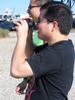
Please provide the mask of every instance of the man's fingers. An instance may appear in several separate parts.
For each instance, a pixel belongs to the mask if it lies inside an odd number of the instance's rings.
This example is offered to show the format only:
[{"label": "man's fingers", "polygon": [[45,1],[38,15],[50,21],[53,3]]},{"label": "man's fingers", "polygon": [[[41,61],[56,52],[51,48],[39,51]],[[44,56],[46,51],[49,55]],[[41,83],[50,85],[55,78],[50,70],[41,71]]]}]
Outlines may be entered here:
[{"label": "man's fingers", "polygon": [[18,87],[17,86],[16,91],[19,91],[20,89],[20,87]]}]

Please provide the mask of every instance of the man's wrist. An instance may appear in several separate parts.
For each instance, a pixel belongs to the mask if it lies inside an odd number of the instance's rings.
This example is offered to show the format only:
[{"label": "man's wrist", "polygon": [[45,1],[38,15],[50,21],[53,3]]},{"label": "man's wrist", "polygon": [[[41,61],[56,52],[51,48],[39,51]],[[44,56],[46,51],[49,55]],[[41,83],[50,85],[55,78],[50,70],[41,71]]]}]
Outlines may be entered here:
[{"label": "man's wrist", "polygon": [[27,83],[29,83],[30,77],[28,78],[24,78],[24,81],[25,79]]}]

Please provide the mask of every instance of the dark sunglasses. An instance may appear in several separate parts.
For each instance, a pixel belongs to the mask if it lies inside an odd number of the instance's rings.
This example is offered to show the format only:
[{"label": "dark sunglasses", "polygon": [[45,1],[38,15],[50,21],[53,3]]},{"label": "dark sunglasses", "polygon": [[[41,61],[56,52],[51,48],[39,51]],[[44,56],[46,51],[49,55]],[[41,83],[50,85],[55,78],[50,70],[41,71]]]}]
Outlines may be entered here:
[{"label": "dark sunglasses", "polygon": [[[38,16],[37,23],[38,25],[41,21],[42,22]],[[49,23],[54,21],[49,21],[47,19],[48,24]]]},{"label": "dark sunglasses", "polygon": [[28,8],[29,9],[36,7],[41,7],[43,5],[33,6],[30,5]]}]

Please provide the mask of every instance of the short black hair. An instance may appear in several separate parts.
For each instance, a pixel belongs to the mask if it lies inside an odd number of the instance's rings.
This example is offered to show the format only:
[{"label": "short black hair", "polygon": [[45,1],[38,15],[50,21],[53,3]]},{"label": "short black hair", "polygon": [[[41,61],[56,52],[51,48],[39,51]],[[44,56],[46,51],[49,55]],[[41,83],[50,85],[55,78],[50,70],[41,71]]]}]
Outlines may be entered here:
[{"label": "short black hair", "polygon": [[67,5],[57,1],[50,1],[46,3],[41,7],[41,10],[43,10],[47,9],[45,14],[44,17],[45,18],[49,21],[57,21],[61,34],[63,34],[68,35],[72,27],[73,21],[72,11],[71,10]]},{"label": "short black hair", "polygon": [[54,1],[52,0],[35,0],[35,2],[38,6],[41,5],[42,5],[50,1]]}]

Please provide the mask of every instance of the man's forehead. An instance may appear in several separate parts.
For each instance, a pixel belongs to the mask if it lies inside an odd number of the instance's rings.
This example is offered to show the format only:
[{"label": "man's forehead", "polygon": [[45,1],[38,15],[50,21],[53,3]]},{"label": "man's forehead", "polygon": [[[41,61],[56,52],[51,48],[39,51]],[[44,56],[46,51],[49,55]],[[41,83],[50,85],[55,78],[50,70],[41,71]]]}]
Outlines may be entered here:
[{"label": "man's forehead", "polygon": [[38,5],[34,2],[37,0],[31,0],[30,3],[30,5]]}]

